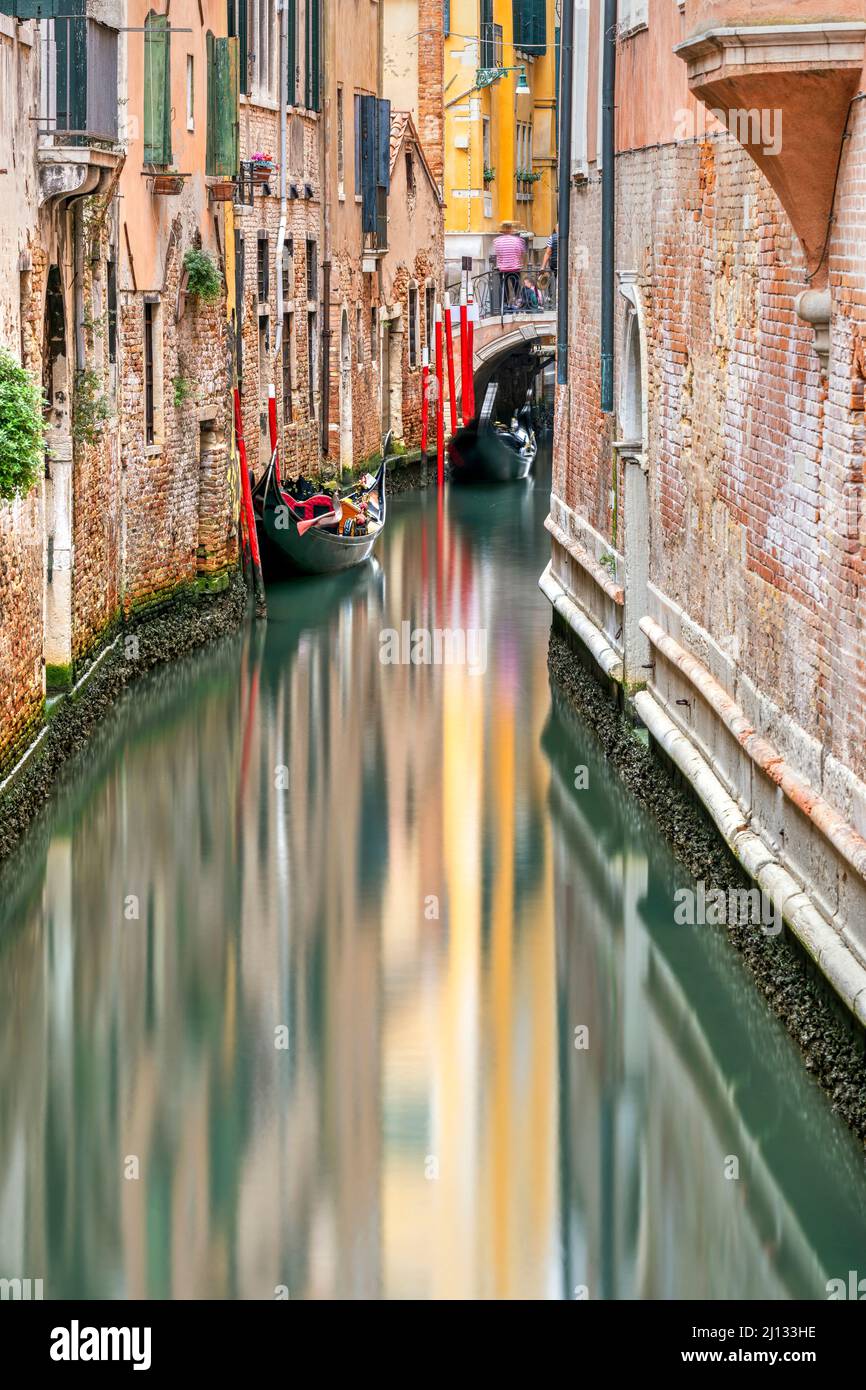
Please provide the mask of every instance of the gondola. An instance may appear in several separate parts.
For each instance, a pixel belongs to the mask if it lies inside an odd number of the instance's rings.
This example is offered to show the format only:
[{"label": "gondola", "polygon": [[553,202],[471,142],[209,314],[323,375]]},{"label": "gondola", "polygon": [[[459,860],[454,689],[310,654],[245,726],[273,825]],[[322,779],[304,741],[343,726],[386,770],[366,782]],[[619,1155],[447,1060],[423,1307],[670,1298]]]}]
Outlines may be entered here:
[{"label": "gondola", "polygon": [[385,444],[382,463],[374,476],[369,475],[343,494],[320,493],[301,499],[293,497],[284,487],[280,478],[278,459],[274,458],[253,493],[254,508],[259,526],[271,550],[287,561],[292,568],[308,574],[334,574],[361,564],[369,558],[384,528],[386,516],[386,475],[389,435]]},{"label": "gondola", "polygon": [[501,483],[520,480],[527,477],[536,456],[537,446],[531,418],[531,406],[528,400],[520,409],[509,427],[494,421],[492,417],[498,383],[492,381],[488,387],[481,414],[455,433],[447,447],[452,468],[451,475],[455,481],[490,482]]}]

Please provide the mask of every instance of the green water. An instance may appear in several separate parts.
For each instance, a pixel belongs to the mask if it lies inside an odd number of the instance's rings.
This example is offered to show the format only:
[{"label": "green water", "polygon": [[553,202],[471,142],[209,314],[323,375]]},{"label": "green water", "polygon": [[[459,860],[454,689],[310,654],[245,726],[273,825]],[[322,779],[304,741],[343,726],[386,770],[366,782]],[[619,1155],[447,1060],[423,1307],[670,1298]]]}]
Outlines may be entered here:
[{"label": "green water", "polygon": [[[545,662],[550,611],[535,585],[546,560],[549,475],[530,485],[395,499],[377,564],[335,580],[296,581],[271,590],[269,624],[149,678],[117,705],[0,882],[0,1277],[43,1278],[46,1297],[262,1298],[381,1297],[824,1298],[827,1279],[866,1270],[864,1161],[716,929],[673,926],[673,891],[689,882],[574,719],[553,709]],[[471,665],[382,664],[381,633],[406,623],[482,633]],[[586,766],[588,787],[574,789],[577,766]]]}]

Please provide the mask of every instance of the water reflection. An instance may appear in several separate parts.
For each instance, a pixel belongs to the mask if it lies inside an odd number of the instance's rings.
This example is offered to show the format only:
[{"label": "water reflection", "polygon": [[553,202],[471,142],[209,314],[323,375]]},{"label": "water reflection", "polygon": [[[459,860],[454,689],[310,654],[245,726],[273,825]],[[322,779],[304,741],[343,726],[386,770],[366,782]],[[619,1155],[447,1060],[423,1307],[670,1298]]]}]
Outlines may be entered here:
[{"label": "water reflection", "polygon": [[[658,838],[607,776],[587,736],[551,707],[545,660],[549,612],[535,585],[545,553],[546,479],[536,486],[395,501],[379,565],[328,581],[299,581],[271,592],[269,626],[148,679],[115,710],[0,883],[0,1276],[44,1277],[46,1296],[270,1298],[282,1286],[294,1297],[569,1297],[584,1284],[592,1297],[821,1296],[826,1275],[854,1269],[864,1230],[860,1159],[721,943],[668,927],[673,869]],[[487,629],[487,669],[380,664],[379,633],[406,620],[417,626]],[[574,792],[569,774],[577,762],[590,766],[590,792]],[[740,1154],[741,1181],[723,1180],[724,1155]],[[571,1046],[577,1024],[591,1030],[586,1053]]]}]

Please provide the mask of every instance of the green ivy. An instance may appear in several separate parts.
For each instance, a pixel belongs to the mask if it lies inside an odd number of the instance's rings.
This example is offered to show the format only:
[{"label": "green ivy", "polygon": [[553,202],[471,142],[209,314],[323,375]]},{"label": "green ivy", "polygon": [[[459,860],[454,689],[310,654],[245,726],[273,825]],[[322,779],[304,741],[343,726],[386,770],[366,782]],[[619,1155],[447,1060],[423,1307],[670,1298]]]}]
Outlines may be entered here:
[{"label": "green ivy", "polygon": [[184,256],[183,267],[187,274],[187,294],[206,303],[211,303],[220,299],[222,292],[222,279],[217,264],[207,252],[196,248],[190,248]]},{"label": "green ivy", "polygon": [[109,403],[100,391],[101,379],[95,370],[81,370],[76,375],[72,403],[72,437],[76,443],[89,445],[95,443],[111,413]]},{"label": "green ivy", "polygon": [[178,375],[173,378],[173,393],[174,405],[176,409],[180,409],[187,401],[193,397],[194,391],[193,385],[189,378],[183,375]]},{"label": "green ivy", "polygon": [[26,495],[35,483],[43,465],[43,445],[44,437],[42,392],[30,374],[6,351],[0,349],[0,498],[7,499]]}]

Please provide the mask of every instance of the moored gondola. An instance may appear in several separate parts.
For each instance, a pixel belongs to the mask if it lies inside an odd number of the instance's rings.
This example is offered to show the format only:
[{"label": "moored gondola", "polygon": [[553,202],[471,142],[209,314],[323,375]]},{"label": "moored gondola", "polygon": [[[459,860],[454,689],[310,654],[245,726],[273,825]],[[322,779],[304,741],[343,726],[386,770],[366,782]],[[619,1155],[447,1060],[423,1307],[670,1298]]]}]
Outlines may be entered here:
[{"label": "moored gondola", "polygon": [[528,400],[519,410],[508,427],[492,419],[497,383],[490,382],[480,416],[455,432],[448,446],[452,480],[456,481],[489,482],[503,483],[526,478],[535,459],[537,447]]},{"label": "moored gondola", "polygon": [[369,558],[385,524],[387,452],[391,437],[389,433],[384,446],[382,463],[375,475],[368,475],[343,494],[320,492],[304,498],[293,497],[280,480],[278,460],[274,458],[254,491],[253,500],[258,523],[272,550],[297,570],[311,574],[333,574],[361,564]]}]

